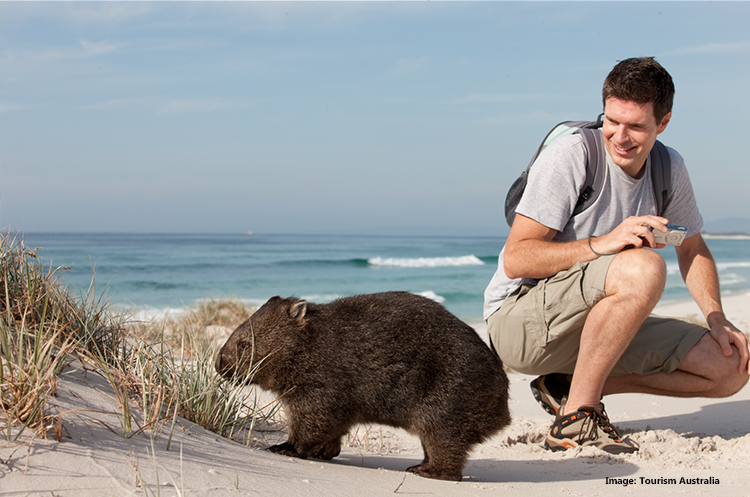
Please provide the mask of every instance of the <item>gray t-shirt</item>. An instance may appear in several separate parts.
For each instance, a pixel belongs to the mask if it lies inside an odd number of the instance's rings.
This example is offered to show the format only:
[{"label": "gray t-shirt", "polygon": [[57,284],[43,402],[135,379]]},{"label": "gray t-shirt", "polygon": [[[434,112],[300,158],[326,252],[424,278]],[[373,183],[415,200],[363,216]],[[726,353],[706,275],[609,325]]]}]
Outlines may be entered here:
[{"label": "gray t-shirt", "polygon": [[[581,134],[558,138],[540,154],[530,171],[527,186],[516,211],[558,232],[553,240],[560,241],[573,241],[608,234],[629,216],[657,214],[657,210],[651,178],[651,160],[647,161],[646,170],[640,179],[634,179],[628,175],[606,154],[606,170],[601,193],[595,202],[587,209],[572,218],[572,214],[585,181],[585,150]],[[688,231],[688,237],[700,232],[704,223],[698,209],[684,160],[675,150],[668,148],[672,166],[672,194],[663,216],[671,223],[685,226]],[[536,284],[537,280],[508,278],[504,271],[504,247],[499,256],[498,268],[485,292],[484,319],[488,318],[499,309],[505,299],[518,289],[522,283]]]}]

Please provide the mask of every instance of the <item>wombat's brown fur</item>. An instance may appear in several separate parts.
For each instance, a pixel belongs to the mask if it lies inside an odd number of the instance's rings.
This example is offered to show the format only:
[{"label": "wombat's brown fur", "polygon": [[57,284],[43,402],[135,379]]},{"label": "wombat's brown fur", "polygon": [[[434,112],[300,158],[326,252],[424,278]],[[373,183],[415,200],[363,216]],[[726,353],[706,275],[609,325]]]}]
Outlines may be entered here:
[{"label": "wombat's brown fur", "polygon": [[215,368],[227,378],[259,365],[252,382],[281,396],[289,422],[287,442],[268,448],[274,452],[302,458],[315,457],[328,460],[340,454],[341,439],[355,423],[373,423],[400,427],[420,437],[424,451],[424,461],[408,470],[421,476],[460,481],[470,448],[496,433],[510,422],[508,406],[508,381],[500,360],[469,326],[430,299],[402,292],[391,292],[343,298],[327,304],[314,304],[292,298],[273,297],[233,332],[219,353]]}]

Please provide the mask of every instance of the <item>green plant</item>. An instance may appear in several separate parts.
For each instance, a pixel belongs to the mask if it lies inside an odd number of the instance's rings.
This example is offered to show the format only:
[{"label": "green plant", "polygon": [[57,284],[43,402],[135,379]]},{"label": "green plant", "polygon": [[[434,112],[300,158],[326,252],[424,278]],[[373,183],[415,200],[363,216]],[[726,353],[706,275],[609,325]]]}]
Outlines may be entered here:
[{"label": "green plant", "polygon": [[247,429],[251,431],[257,417],[266,418],[257,407],[254,390],[245,387],[248,377],[237,378],[227,381],[214,371],[214,359],[217,348],[216,342],[210,342],[208,346],[199,346],[203,342],[195,339],[196,328],[183,329],[184,337],[183,346],[178,350],[171,349],[164,342],[139,340],[132,346],[129,362],[130,391],[138,398],[142,408],[144,425],[153,429],[179,416],[225,437],[236,438],[240,432]]},{"label": "green plant", "polygon": [[[251,314],[252,309],[237,301],[205,301],[176,318],[147,323],[130,321],[110,311],[108,300],[96,292],[93,275],[91,284],[85,292],[75,298],[59,280],[66,267],[44,268],[36,253],[25,246],[22,238],[9,232],[0,237],[0,416],[8,420],[5,438],[17,438],[27,428],[44,433],[52,419],[45,412],[46,401],[56,393],[57,375],[75,360],[92,367],[109,382],[122,414],[122,433],[125,438],[148,429],[156,437],[168,424],[170,443],[177,416],[181,416],[223,436],[250,442],[255,422],[267,420],[276,410],[259,409],[255,391],[246,387],[247,376],[226,381],[214,371],[214,358],[218,349],[217,338],[205,332],[210,326],[236,327]],[[138,404],[140,409],[133,409],[132,403]]]},{"label": "green plant", "polygon": [[[43,434],[46,430],[49,421],[45,411],[45,405],[49,396],[56,395],[56,377],[67,363],[73,344],[68,339],[60,339],[58,331],[47,337],[44,329],[30,330],[24,327],[10,329],[0,321],[0,360],[3,364],[0,368],[0,411],[7,422],[4,438],[15,441],[27,428]],[[12,429],[14,425],[21,427],[14,435]]]},{"label": "green plant", "polygon": [[[61,293],[57,292],[54,282],[59,269],[44,271],[34,252],[27,249],[19,238],[8,233],[0,236],[0,413],[7,421],[4,433],[6,439],[16,439],[28,428],[40,433],[45,433],[47,418],[44,407],[49,396],[56,394],[56,377],[67,363],[76,340],[71,335],[70,322],[61,318],[58,310],[71,303],[67,300],[60,302]],[[14,436],[12,426],[21,426]]]},{"label": "green plant", "polygon": [[29,250],[21,237],[9,231],[0,235],[0,269],[2,276],[0,283],[0,312],[6,325],[10,328],[20,323],[30,329],[45,329],[51,333],[60,332],[60,337],[76,342],[78,346],[90,351],[98,349],[104,354],[110,354],[122,343],[122,317],[109,312],[109,303],[103,292],[97,294],[93,276],[85,295],[73,296],[60,279],[67,267],[45,268],[37,256],[38,249]]}]

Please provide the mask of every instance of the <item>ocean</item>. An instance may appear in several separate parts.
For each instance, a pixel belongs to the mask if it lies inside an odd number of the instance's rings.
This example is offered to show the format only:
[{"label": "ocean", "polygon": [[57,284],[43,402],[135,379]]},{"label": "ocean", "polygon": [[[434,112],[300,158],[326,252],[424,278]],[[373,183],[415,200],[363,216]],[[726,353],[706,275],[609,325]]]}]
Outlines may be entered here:
[{"label": "ocean", "polygon": [[[498,254],[505,241],[505,237],[452,237],[226,234],[58,234],[26,233],[24,237],[27,248],[41,247],[36,254],[49,267],[70,267],[62,273],[62,280],[74,293],[86,293],[93,279],[97,294],[104,294],[115,307],[140,316],[155,317],[191,306],[204,299],[235,298],[258,306],[274,295],[299,297],[315,302],[327,302],[341,296],[395,290],[403,290],[424,295],[443,303],[447,309],[469,323],[482,322],[483,291],[496,270]],[[723,291],[736,293],[750,291],[750,238],[708,238],[707,242],[716,260]],[[660,250],[668,265],[669,275],[663,300],[681,300],[691,298],[681,279],[673,249]]]}]

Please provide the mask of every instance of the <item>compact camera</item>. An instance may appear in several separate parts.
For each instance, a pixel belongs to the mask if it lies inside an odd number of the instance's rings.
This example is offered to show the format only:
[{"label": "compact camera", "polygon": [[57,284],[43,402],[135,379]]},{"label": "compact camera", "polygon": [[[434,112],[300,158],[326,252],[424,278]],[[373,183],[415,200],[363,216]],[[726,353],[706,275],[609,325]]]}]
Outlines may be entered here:
[{"label": "compact camera", "polygon": [[680,246],[684,239],[687,233],[687,228],[683,226],[678,225],[666,224],[667,232],[662,232],[658,230],[651,229],[655,239],[655,242],[661,244],[667,244],[676,246]]}]

